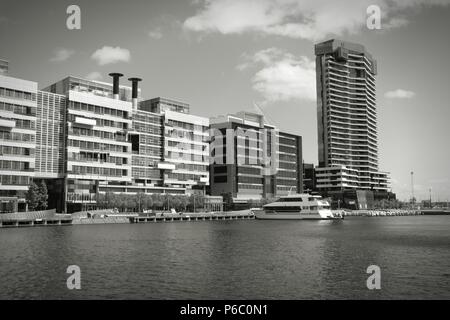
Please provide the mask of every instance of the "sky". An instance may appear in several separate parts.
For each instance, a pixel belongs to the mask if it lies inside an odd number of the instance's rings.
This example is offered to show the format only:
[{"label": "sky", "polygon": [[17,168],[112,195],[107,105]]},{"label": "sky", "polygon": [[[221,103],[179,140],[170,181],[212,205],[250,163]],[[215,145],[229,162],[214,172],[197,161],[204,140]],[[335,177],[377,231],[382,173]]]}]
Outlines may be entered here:
[{"label": "sky", "polygon": [[[411,171],[414,171],[414,194],[418,200],[429,199],[430,189],[433,201],[450,201],[449,139],[450,135],[450,64],[447,57],[450,47],[450,0],[349,0],[345,1],[265,0],[180,0],[150,1],[146,0],[46,1],[0,0],[0,59],[10,60],[10,76],[36,81],[41,89],[69,75],[79,76],[109,82],[108,72],[122,72],[127,77],[142,77],[141,94],[144,99],[160,96],[182,100],[191,104],[191,113],[209,117],[246,110],[255,112],[254,103],[258,104],[269,122],[282,130],[303,136],[303,161],[318,164],[314,44],[334,38],[363,44],[378,62],[377,95],[380,170],[390,172],[392,189],[401,201],[411,198]],[[81,29],[69,29],[67,8],[74,3],[80,8]],[[371,4],[379,7],[381,20],[380,29],[369,29],[366,22],[373,12],[366,13]],[[122,77],[122,84],[128,81]]]}]

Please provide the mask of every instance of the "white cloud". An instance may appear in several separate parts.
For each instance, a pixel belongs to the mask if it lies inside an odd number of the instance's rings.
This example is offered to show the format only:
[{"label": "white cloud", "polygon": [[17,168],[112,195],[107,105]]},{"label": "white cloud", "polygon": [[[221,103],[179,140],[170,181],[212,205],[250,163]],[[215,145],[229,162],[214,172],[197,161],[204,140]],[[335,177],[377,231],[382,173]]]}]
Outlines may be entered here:
[{"label": "white cloud", "polygon": [[306,39],[314,41],[321,40],[330,35],[341,35],[358,33],[361,29],[366,28],[366,21],[367,17],[366,10],[369,5],[377,5],[381,8],[382,23],[382,30],[403,26],[409,22],[403,15],[409,13],[410,9],[436,5],[448,5],[450,0],[348,0],[344,3],[333,0],[203,0],[197,14],[186,19],[183,26],[188,30],[200,32],[218,32],[224,34],[242,34],[248,32],[256,32],[264,34]]},{"label": "white cloud", "polygon": [[53,57],[50,58],[50,61],[55,62],[60,62],[65,61],[71,57],[75,52],[74,50],[67,49],[63,48],[59,48],[55,50],[54,53]]},{"label": "white cloud", "polygon": [[148,32],[148,36],[153,39],[158,40],[162,38],[163,36],[162,32],[160,28],[156,28],[156,29],[151,30]]},{"label": "white cloud", "polygon": [[97,63],[101,66],[108,64],[111,64],[119,62],[130,62],[130,50],[118,47],[104,46],[102,48],[97,50],[92,54],[91,58],[97,61]]},{"label": "white cloud", "polygon": [[401,89],[397,89],[395,90],[386,92],[384,96],[387,98],[393,98],[406,99],[411,98],[415,96],[415,93],[412,91],[405,90]]},{"label": "white cloud", "polygon": [[266,102],[280,101],[301,100],[315,101],[316,97],[316,86],[315,63],[304,56],[296,57],[293,55],[276,48],[269,48],[258,52],[250,57],[246,55],[247,61],[236,68],[243,70],[252,66],[259,66],[260,70],[256,72],[252,79],[253,89],[260,93],[264,98]]},{"label": "white cloud", "polygon": [[102,74],[100,72],[96,71],[92,72],[86,75],[85,78],[91,80],[102,80],[103,78]]}]

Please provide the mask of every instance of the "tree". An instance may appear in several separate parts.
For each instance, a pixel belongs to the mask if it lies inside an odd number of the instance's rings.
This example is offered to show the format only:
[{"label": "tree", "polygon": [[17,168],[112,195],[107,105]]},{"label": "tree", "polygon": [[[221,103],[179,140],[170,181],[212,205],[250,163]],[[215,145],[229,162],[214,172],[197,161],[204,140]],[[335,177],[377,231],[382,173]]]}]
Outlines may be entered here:
[{"label": "tree", "polygon": [[46,184],[44,180],[42,180],[39,186],[38,191],[38,208],[41,210],[46,210],[48,206],[48,190]]},{"label": "tree", "polygon": [[161,194],[152,194],[151,197],[152,199],[153,211],[155,208],[160,209],[164,204],[164,200]]},{"label": "tree", "polygon": [[137,204],[137,210],[138,212],[142,212],[145,205],[146,199],[146,197],[145,193],[141,192],[138,192],[135,196],[135,200]]},{"label": "tree", "polygon": [[39,204],[39,189],[37,185],[33,182],[31,182],[29,186],[28,190],[26,194],[26,201],[28,205],[28,209],[31,211],[32,211],[38,208]]},{"label": "tree", "polygon": [[183,196],[180,197],[180,209],[181,207],[183,211],[187,211],[187,207],[189,203],[189,199],[188,197],[183,195]]},{"label": "tree", "polygon": [[151,196],[147,194],[146,193],[143,199],[142,206],[143,209],[148,210],[148,209],[153,207],[153,200]]},{"label": "tree", "polygon": [[224,207],[224,211],[228,211],[233,209],[233,196],[231,192],[227,192],[229,193],[223,193],[221,194],[223,198]]}]

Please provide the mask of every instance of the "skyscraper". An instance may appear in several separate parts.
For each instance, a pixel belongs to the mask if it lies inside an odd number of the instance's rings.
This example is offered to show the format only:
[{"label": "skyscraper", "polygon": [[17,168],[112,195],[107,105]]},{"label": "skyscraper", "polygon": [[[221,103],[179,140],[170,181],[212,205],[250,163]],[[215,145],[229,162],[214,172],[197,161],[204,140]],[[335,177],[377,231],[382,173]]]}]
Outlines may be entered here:
[{"label": "skyscraper", "polygon": [[[362,45],[333,39],[315,45],[316,64],[317,104],[319,166],[316,170],[317,186],[319,191],[333,197],[343,198],[346,191],[352,191],[356,198],[355,204],[359,205],[357,197],[363,194],[363,198],[373,198],[388,192],[388,180],[387,173],[378,171],[378,153],[376,89],[377,62],[372,56]],[[357,193],[354,191],[372,191],[368,193]],[[367,206],[367,202],[358,207]]]}]

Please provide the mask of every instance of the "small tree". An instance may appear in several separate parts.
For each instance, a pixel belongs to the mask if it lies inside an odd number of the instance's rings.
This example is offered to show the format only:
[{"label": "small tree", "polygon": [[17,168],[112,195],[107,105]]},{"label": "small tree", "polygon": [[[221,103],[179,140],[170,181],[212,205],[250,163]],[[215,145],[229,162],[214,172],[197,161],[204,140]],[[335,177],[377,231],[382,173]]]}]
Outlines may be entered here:
[{"label": "small tree", "polygon": [[164,200],[162,195],[160,194],[153,194],[151,195],[152,201],[153,210],[158,209],[160,209],[164,204]]},{"label": "small tree", "polygon": [[28,209],[31,211],[32,211],[38,208],[39,204],[39,189],[37,185],[33,182],[31,182],[29,186],[28,190],[26,194],[26,201],[28,205]]},{"label": "small tree", "polygon": [[38,190],[39,188],[38,195],[39,193],[38,204],[38,208],[41,210],[46,210],[48,206],[48,190],[46,184],[44,180],[42,180],[42,182],[40,184]]}]

